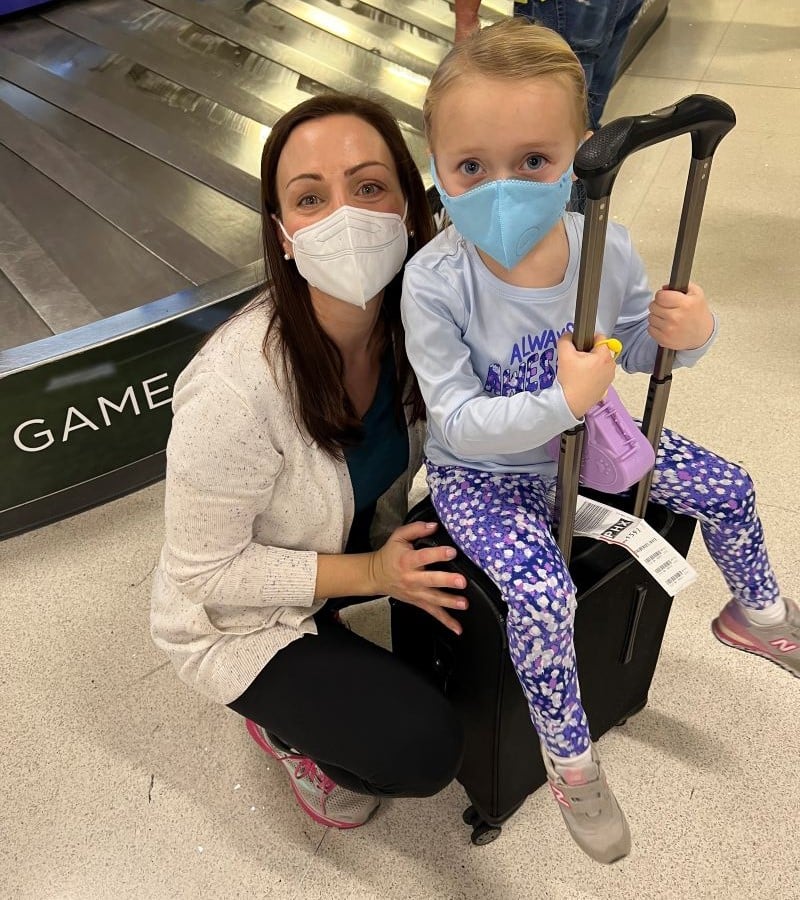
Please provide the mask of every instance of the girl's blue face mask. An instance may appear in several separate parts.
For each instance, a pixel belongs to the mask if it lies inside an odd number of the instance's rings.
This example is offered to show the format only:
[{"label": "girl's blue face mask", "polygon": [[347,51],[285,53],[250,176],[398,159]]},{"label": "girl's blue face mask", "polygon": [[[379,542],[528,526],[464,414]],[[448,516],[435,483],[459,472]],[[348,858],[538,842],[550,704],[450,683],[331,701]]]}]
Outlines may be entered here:
[{"label": "girl's blue face mask", "polygon": [[572,180],[572,165],[556,182],[540,182],[522,179],[497,180],[484,183],[459,196],[452,197],[445,192],[438,179],[434,159],[431,155],[430,171],[443,205],[456,228],[463,236],[507,269],[512,269],[555,225],[563,214],[570,195]]}]

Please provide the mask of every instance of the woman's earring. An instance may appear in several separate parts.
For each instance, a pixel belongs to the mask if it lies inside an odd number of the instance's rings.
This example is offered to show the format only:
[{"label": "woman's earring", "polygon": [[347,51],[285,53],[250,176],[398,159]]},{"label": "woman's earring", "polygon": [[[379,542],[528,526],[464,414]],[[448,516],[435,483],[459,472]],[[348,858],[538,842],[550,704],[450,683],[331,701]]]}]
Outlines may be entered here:
[{"label": "woman's earring", "polygon": [[292,258],[290,254],[287,252],[285,253],[284,254],[284,259],[288,261],[289,260]]},{"label": "woman's earring", "polygon": [[408,233],[408,237],[411,238],[413,238],[415,233],[414,230],[410,230]]}]

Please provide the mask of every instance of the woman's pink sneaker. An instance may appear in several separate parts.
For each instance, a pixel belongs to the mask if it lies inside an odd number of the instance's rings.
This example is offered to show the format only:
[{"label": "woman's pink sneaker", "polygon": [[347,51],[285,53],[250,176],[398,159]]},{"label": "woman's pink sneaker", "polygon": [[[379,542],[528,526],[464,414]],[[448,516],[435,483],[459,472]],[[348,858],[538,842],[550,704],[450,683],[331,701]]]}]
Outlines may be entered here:
[{"label": "woman's pink sneaker", "polygon": [[246,720],[247,731],[259,747],[282,765],[290,777],[290,783],[299,804],[312,819],[321,825],[344,829],[359,827],[368,821],[380,804],[379,798],[372,795],[357,794],[342,787],[329,778],[311,759],[284,748],[271,738],[264,728],[250,720]]}]

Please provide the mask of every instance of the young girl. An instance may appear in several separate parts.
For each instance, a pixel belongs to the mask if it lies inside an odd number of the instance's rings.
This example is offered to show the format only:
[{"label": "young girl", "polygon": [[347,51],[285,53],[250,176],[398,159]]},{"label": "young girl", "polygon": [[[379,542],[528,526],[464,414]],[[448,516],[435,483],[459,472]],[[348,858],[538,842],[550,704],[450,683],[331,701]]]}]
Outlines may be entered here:
[{"label": "young girl", "polygon": [[[433,502],[442,522],[465,553],[494,579],[508,607],[507,625],[511,654],[540,737],[550,785],[573,839],[593,859],[609,863],[629,853],[630,836],[626,820],[606,782],[580,700],[573,647],[575,588],[551,532],[552,511],[546,499],[556,468],[543,447],[550,438],[579,422],[611,385],[616,365],[606,345],[581,354],[567,335],[574,315],[583,218],[563,211],[570,192],[573,156],[586,134],[586,101],[583,70],[573,52],[555,32],[516,19],[476,32],[447,56],[432,77],[424,108],[432,175],[453,224],[411,259],[405,271],[402,306],[408,353],[428,409],[427,472]],[[723,643],[770,659],[797,675],[800,670],[800,613],[795,603],[782,598],[767,557],[750,478],[742,469],[666,430],[658,454],[651,499],[699,519],[705,543],[733,593],[711,628]],[[651,371],[659,344],[677,351],[677,365],[693,365],[712,344],[717,326],[702,290],[693,283],[686,294],[662,289],[651,296],[642,265],[624,228],[609,223],[598,313],[598,338],[612,334],[624,344],[619,363],[628,371]]]}]

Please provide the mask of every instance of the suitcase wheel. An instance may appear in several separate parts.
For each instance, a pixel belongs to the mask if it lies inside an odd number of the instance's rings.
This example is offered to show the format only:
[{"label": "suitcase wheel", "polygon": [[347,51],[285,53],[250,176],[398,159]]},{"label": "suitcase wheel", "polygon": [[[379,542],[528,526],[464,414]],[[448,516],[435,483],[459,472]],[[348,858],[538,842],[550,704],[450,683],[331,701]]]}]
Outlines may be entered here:
[{"label": "suitcase wheel", "polygon": [[482,820],[481,816],[473,806],[468,806],[462,815],[463,822],[472,827],[471,841],[473,845],[480,846],[490,843],[497,839],[502,831],[501,827],[497,825],[492,825]]},{"label": "suitcase wheel", "polygon": [[473,845],[480,846],[490,843],[498,838],[502,830],[500,826],[493,826],[485,822],[480,822],[473,830],[471,836],[471,841]]},{"label": "suitcase wheel", "polygon": [[471,826],[475,826],[481,819],[479,814],[473,805],[469,805],[464,811],[462,815],[462,819],[465,824]]}]

